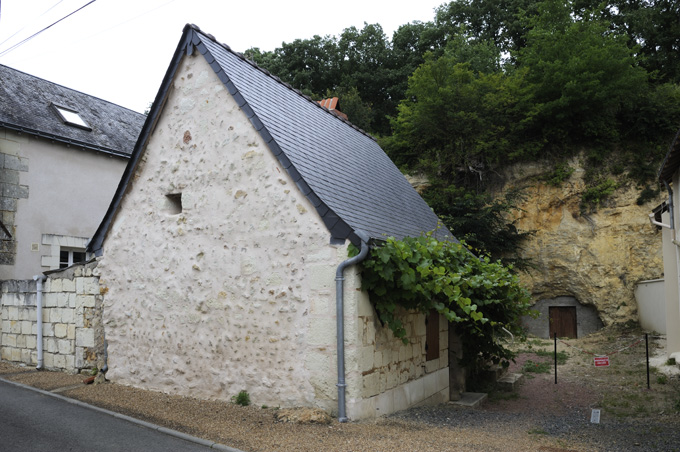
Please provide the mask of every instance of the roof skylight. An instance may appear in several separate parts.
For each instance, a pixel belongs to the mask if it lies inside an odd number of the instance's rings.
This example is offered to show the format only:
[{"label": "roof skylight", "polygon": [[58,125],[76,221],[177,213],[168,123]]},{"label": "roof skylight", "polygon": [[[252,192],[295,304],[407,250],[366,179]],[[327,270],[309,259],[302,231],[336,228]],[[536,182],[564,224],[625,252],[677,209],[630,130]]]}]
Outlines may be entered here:
[{"label": "roof skylight", "polygon": [[84,121],[77,111],[64,107],[52,103],[52,106],[59,116],[62,121],[66,124],[84,129],[90,131],[92,130],[90,126]]}]

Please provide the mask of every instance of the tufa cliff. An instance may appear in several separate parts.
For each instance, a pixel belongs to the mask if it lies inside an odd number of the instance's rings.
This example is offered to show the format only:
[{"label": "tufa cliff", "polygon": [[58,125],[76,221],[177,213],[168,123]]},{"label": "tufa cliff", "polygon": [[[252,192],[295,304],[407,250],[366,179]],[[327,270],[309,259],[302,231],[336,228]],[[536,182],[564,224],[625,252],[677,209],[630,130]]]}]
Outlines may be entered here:
[{"label": "tufa cliff", "polygon": [[581,304],[594,306],[605,325],[637,319],[637,308],[634,293],[635,285],[640,281],[664,277],[660,234],[649,222],[648,215],[653,207],[663,201],[660,197],[640,206],[635,203],[640,192],[635,186],[619,181],[620,187],[599,205],[596,211],[587,214],[581,210],[581,193],[587,188],[583,178],[585,171],[580,159],[576,158],[568,163],[574,170],[570,177],[559,186],[551,186],[542,181],[542,175],[551,171],[553,165],[536,163],[513,166],[502,175],[506,182],[502,190],[521,187],[526,198],[519,205],[521,211],[515,213],[517,227],[523,231],[536,231],[523,245],[523,256],[532,260],[536,268],[528,273],[521,273],[521,279],[536,301],[561,296],[574,296]]}]

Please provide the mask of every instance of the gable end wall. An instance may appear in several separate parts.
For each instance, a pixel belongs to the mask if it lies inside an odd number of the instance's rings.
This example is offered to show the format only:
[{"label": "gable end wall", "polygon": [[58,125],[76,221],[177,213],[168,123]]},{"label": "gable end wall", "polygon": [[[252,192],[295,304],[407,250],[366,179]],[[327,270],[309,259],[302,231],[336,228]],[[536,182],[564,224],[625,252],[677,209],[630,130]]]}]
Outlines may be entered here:
[{"label": "gable end wall", "polygon": [[[109,378],[116,382],[183,395],[228,401],[241,390],[248,390],[254,405],[287,406],[316,406],[335,413],[337,409],[336,364],[335,269],[347,256],[347,246],[330,246],[330,235],[317,213],[276,159],[201,55],[183,58],[162,112],[104,243],[104,253],[99,263],[104,304],[103,319],[108,346]],[[438,386],[449,380],[445,352],[437,362],[423,363],[424,345],[421,339],[405,347],[378,324],[366,295],[361,292],[357,268],[346,269],[345,296],[345,320],[348,414],[355,419],[389,413],[405,399],[411,406],[445,390]],[[424,317],[413,314],[407,324],[414,334],[424,335]],[[181,213],[175,213],[167,195],[181,195]]]}]

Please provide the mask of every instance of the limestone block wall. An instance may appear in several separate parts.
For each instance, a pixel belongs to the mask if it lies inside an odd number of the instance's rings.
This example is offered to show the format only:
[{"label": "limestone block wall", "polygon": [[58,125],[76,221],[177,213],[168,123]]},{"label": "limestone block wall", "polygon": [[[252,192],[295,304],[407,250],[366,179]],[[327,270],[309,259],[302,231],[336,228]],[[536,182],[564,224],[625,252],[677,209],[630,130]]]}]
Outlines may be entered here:
[{"label": "limestone block wall", "polygon": [[394,336],[389,328],[381,324],[367,294],[359,290],[360,276],[357,268],[353,268],[345,283],[354,288],[347,296],[346,322],[353,323],[354,342],[347,348],[346,359],[348,363],[348,416],[354,420],[385,415],[417,405],[441,403],[449,400],[448,323],[441,315],[435,328],[439,331],[438,358],[426,360],[426,323],[424,314],[404,311],[400,314],[409,342],[405,344]]},{"label": "limestone block wall", "polygon": [[[100,318],[101,296],[97,276],[93,270],[96,264],[90,263],[50,273],[43,285],[43,364],[45,369],[75,372],[85,368],[97,368],[103,345]],[[37,284],[35,280],[9,280],[2,282],[0,297],[0,357],[4,360],[22,363],[29,365],[37,365]]]}]

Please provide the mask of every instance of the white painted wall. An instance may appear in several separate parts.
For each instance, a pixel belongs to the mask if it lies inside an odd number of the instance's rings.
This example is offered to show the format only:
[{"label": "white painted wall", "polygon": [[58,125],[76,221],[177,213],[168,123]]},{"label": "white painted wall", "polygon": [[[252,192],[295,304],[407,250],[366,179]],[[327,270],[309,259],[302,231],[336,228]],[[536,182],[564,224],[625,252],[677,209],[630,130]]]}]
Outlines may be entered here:
[{"label": "white painted wall", "polygon": [[[673,244],[673,239],[677,240],[677,229],[680,224],[680,216],[677,211],[680,199],[680,172],[676,172],[673,178],[673,192],[675,208],[674,217],[676,230],[671,230],[667,228],[662,228],[663,246],[665,309],[666,323],[667,345],[666,351],[669,356],[674,353],[680,352],[680,305],[679,286],[680,282],[679,265],[680,253],[677,245]],[[662,216],[662,221],[665,225],[670,223],[670,214],[665,212]]]},{"label": "white painted wall", "polygon": [[[109,156],[101,153],[79,149],[25,134],[20,134],[0,127],[0,153],[18,157],[27,165],[28,171],[19,172],[20,184],[28,188],[28,198],[18,199],[15,213],[5,212],[3,218],[4,224],[16,224],[17,251],[15,265],[0,265],[0,280],[15,279],[26,279],[51,268],[43,265],[42,257],[53,255],[51,246],[43,243],[42,234],[76,237],[86,241],[94,233],[105,213],[127,163],[127,159]],[[36,250],[32,250],[32,245],[37,246]]]},{"label": "white painted wall", "polygon": [[639,319],[641,327],[648,331],[653,331],[664,334],[667,334],[666,315],[666,309],[664,285],[664,279],[655,280],[641,281],[636,285],[635,296],[637,302]]},{"label": "white painted wall", "polygon": [[[104,254],[99,263],[104,304],[103,318],[108,345],[109,369],[108,378],[124,384],[197,397],[228,400],[242,390],[248,391],[254,404],[276,406],[316,406],[335,412],[337,397],[335,295],[335,269],[347,256],[347,246],[330,246],[330,235],[315,211],[276,160],[201,55],[183,58],[167,102],[104,243]],[[411,314],[406,327],[419,338],[406,347],[378,324],[366,295],[361,293],[357,268],[346,269],[345,298],[345,332],[347,340],[348,414],[354,418],[376,415],[376,401],[361,402],[401,386],[401,396],[386,396],[381,406],[395,408],[395,398],[415,404],[448,392],[448,371],[446,357],[424,363],[424,316]],[[182,193],[182,213],[171,214],[166,195]],[[363,369],[376,370],[378,378],[368,384]]]}]

